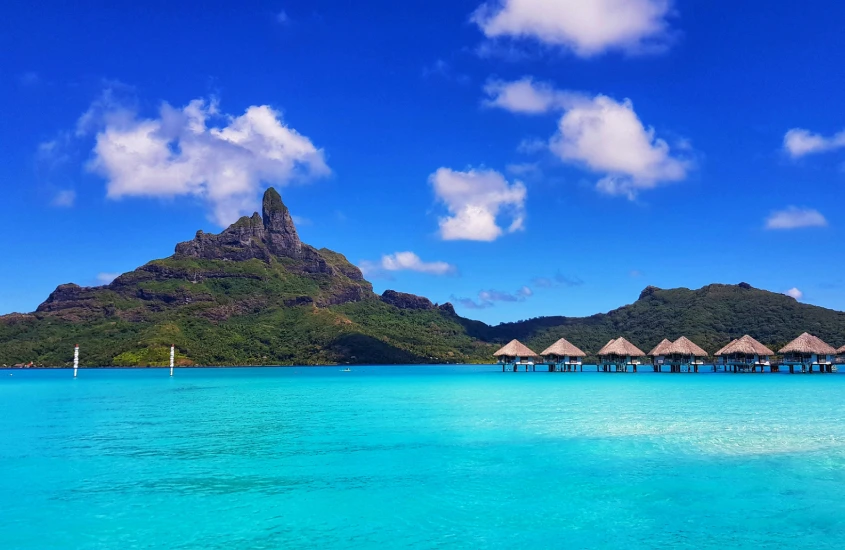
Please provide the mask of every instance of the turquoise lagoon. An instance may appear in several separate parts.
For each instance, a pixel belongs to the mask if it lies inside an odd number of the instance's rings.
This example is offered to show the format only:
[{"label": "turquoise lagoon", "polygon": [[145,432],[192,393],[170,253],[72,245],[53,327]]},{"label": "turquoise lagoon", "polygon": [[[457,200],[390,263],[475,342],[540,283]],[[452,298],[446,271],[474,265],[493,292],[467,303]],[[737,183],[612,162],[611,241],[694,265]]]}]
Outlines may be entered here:
[{"label": "turquoise lagoon", "polygon": [[845,548],[845,375],[503,373],[496,367],[352,367],[351,374],[328,368],[180,369],[171,380],[166,370],[82,370],[75,381],[70,371],[0,371],[0,548],[815,548]]}]

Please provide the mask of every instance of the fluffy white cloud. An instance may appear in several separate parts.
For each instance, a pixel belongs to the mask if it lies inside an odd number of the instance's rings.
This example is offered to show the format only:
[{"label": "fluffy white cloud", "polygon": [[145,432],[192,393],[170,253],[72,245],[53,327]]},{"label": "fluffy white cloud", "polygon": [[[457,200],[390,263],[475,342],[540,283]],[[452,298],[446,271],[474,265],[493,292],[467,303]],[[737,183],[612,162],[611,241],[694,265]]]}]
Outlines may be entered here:
[{"label": "fluffy white cloud", "polygon": [[436,275],[443,275],[452,274],[456,272],[455,266],[446,262],[441,261],[425,262],[416,254],[409,251],[405,251],[387,255],[383,255],[379,262],[363,261],[359,266],[365,274],[372,275],[377,275],[383,272],[410,271]]},{"label": "fluffy white cloud", "polygon": [[61,190],[56,193],[51,201],[51,205],[57,207],[68,208],[74,206],[76,198],[76,192],[73,190]]},{"label": "fluffy white cloud", "polygon": [[797,288],[794,287],[789,290],[785,292],[785,294],[792,297],[797,300],[799,300],[803,298],[803,292],[801,291]]},{"label": "fluffy white cloud", "polygon": [[772,212],[766,220],[765,228],[770,229],[775,229],[784,230],[811,227],[824,227],[828,225],[826,218],[819,212],[814,209],[791,206],[783,210]]},{"label": "fluffy white cloud", "polygon": [[691,162],[673,155],[667,142],[655,137],[653,128],[645,128],[634,110],[630,100],[618,102],[606,96],[598,95],[590,101],[577,104],[565,112],[558,123],[558,132],[550,142],[550,150],[563,160],[582,164],[593,171],[607,173],[596,185],[599,190],[609,194],[627,196],[632,199],[639,190],[652,188],[662,183],[684,180]]},{"label": "fluffy white cloud", "polygon": [[796,128],[788,131],[784,136],[783,145],[785,151],[793,158],[798,158],[810,154],[825,152],[841,148],[845,148],[845,131],[842,131],[830,137],[825,137],[819,134],[813,133],[804,129]]},{"label": "fluffy white cloud", "polygon": [[194,100],[180,110],[164,103],[157,118],[140,120],[133,109],[122,106],[109,96],[105,96],[79,119],[78,133],[96,132],[96,141],[89,169],[107,179],[107,194],[111,199],[132,196],[165,197],[192,195],[205,199],[211,206],[213,220],[223,226],[254,210],[262,183],[282,185],[296,178],[327,175],[330,171],[325,162],[322,150],[316,148],[309,139],[283,123],[280,113],[265,105],[249,107],[243,115],[237,117],[220,114],[215,101]]},{"label": "fluffy white cloud", "polygon": [[[622,195],[633,199],[640,190],[653,188],[663,183],[684,180],[692,165],[690,160],[673,153],[665,140],[656,137],[653,128],[644,126],[637,115],[630,100],[618,101],[603,95],[592,97],[576,92],[556,90],[550,85],[526,77],[514,82],[490,81],[484,89],[488,96],[483,102],[488,105],[519,113],[541,113],[555,111],[563,112],[558,124],[558,131],[549,142],[549,149],[563,161],[583,166],[595,172],[604,174],[597,184],[598,191],[613,195]],[[689,151],[688,143],[684,142],[683,151]]]},{"label": "fluffy white cloud", "polygon": [[582,57],[590,57],[609,50],[619,50],[631,53],[638,53],[663,48],[668,38],[668,24],[666,19],[671,13],[671,0],[491,0],[481,5],[470,17],[488,38],[531,38],[547,45],[567,48]]},{"label": "fluffy white cloud", "polygon": [[[448,168],[440,168],[428,178],[438,199],[444,203],[450,215],[441,218],[439,222],[441,238],[445,240],[462,240],[493,241],[506,232],[510,233],[523,229],[526,187],[519,181],[510,184],[501,173],[493,170],[481,169],[470,169],[466,171],[455,171]],[[500,215],[507,215],[510,222],[506,229],[499,225]]]}]

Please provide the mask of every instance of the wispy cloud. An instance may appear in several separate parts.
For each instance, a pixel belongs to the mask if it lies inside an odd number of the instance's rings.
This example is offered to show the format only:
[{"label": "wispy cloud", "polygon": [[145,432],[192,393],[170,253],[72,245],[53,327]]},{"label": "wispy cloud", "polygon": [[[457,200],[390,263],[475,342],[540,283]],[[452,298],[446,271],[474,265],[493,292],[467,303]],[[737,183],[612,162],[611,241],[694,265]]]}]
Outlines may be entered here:
[{"label": "wispy cloud", "polygon": [[285,10],[281,10],[276,14],[275,18],[277,22],[282,25],[286,25],[290,23],[291,19]]},{"label": "wispy cloud", "polygon": [[452,64],[442,59],[437,59],[436,61],[429,65],[424,66],[422,70],[422,76],[427,79],[438,78],[451,81],[454,81],[460,84],[467,84],[470,80],[468,75],[456,71],[452,65]]},{"label": "wispy cloud", "polygon": [[491,289],[479,291],[476,299],[452,296],[451,300],[455,303],[468,309],[485,309],[493,306],[498,302],[522,302],[533,295],[533,291],[528,286],[524,286],[513,293],[509,292]]},{"label": "wispy cloud", "polygon": [[772,212],[766,220],[765,225],[766,229],[775,230],[787,230],[811,227],[824,227],[828,225],[826,218],[819,211],[809,208],[791,206],[783,210]]},{"label": "wispy cloud", "polygon": [[584,281],[576,276],[568,276],[559,272],[553,277],[538,277],[533,279],[532,282],[535,286],[542,288],[550,288],[562,286],[565,287],[574,287],[583,285]]},{"label": "wispy cloud", "polygon": [[76,192],[73,190],[59,190],[54,196],[51,202],[51,206],[62,208],[69,208],[74,206],[76,198]]},{"label": "wispy cloud", "polygon": [[386,272],[409,271],[434,275],[452,275],[457,273],[457,269],[454,265],[441,261],[424,262],[417,254],[408,251],[391,254],[383,255],[380,261],[376,262],[366,260],[359,263],[359,266],[364,274],[370,276],[378,276],[382,275]]}]

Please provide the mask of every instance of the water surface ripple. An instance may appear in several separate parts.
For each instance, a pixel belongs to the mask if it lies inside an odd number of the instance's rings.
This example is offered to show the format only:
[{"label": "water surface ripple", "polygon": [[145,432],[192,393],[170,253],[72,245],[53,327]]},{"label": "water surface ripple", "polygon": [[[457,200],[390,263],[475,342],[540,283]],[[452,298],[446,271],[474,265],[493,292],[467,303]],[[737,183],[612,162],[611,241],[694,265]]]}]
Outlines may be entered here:
[{"label": "water surface ripple", "polygon": [[0,371],[0,548],[600,548],[845,548],[845,428],[840,410],[845,400],[845,376],[686,374],[504,373],[488,367],[353,367],[350,374],[336,368],[180,369],[171,380],[166,370],[82,370],[75,381],[69,371]]}]

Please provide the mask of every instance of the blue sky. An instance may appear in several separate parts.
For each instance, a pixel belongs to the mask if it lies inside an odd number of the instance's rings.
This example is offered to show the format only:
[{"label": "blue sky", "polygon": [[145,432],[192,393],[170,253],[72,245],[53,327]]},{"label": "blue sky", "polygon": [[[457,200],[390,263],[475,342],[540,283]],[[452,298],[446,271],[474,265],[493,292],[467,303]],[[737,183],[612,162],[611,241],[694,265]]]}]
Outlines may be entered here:
[{"label": "blue sky", "polygon": [[845,73],[841,61],[845,4],[833,1],[801,2],[654,0],[475,0],[440,2],[210,2],[199,8],[169,2],[72,4],[48,1],[4,6],[0,24],[0,98],[4,107],[0,132],[4,269],[0,270],[0,313],[32,310],[61,282],[95,285],[153,259],[172,255],[174,245],[258,209],[262,190],[275,184],[295,216],[304,242],[337,250],[365,269],[378,291],[391,288],[455,303],[459,313],[492,323],[544,315],[588,315],[631,303],[645,286],[696,288],[714,282],[741,282],[778,292],[791,292],[807,303],[845,310],[841,213],[845,188]]}]

